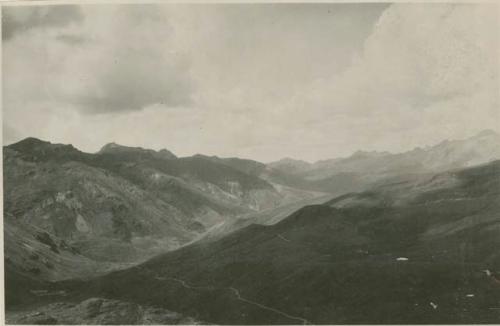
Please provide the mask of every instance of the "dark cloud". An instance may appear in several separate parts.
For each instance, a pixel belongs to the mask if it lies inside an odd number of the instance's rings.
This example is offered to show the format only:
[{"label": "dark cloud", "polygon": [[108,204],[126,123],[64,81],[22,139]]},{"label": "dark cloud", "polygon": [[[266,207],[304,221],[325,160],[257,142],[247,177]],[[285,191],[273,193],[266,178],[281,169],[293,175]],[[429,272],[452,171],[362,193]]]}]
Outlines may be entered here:
[{"label": "dark cloud", "polygon": [[187,106],[191,103],[192,83],[189,77],[183,78],[182,71],[172,71],[170,79],[168,76],[156,77],[153,71],[151,76],[146,74],[148,69],[141,71],[115,71],[108,75],[103,77],[98,81],[101,85],[100,90],[100,94],[88,93],[84,93],[77,97],[71,99],[76,106],[81,108],[82,112],[90,114],[117,113],[140,110],[150,105],[159,104],[171,107]]},{"label": "dark cloud", "polygon": [[72,5],[56,5],[54,6],[34,6],[4,7],[2,17],[2,38],[4,41],[12,38],[17,34],[36,28],[44,28],[63,27],[73,23],[78,23],[83,21],[84,17],[79,7]]},{"label": "dark cloud", "polygon": [[[35,85],[29,96],[27,90],[23,95],[33,101],[54,101],[67,104],[85,114],[120,113],[140,110],[153,104],[162,104],[166,107],[180,107],[190,105],[194,87],[190,71],[191,65],[190,56],[177,48],[172,27],[163,11],[158,6],[144,5],[132,5],[128,6],[46,6],[23,8],[9,8],[3,16],[7,18],[7,39],[14,37],[24,30],[59,27],[81,22],[76,29],[58,29],[49,35],[32,35],[26,34],[12,42],[10,49],[14,51],[18,44],[25,49],[30,46],[31,51],[22,50],[23,56],[5,54],[6,62],[11,62],[11,67],[22,61],[40,69],[36,72],[31,68],[20,74]],[[47,56],[39,56],[34,53],[51,53]],[[44,83],[43,92],[37,85]]]}]

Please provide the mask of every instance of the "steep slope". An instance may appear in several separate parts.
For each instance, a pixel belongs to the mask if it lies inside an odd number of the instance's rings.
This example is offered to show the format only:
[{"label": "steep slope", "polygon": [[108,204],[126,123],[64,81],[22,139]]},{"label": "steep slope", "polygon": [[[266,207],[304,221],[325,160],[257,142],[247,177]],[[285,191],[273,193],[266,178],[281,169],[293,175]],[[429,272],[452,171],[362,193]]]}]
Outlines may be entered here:
[{"label": "steep slope", "polygon": [[269,205],[278,205],[280,198],[272,186],[264,181],[231,168],[202,159],[191,157],[168,160],[151,159],[142,161],[128,160],[126,156],[115,154],[100,155],[96,163],[145,188],[155,191],[160,195],[167,195],[168,200],[173,203],[185,203],[184,207],[189,210],[193,207],[199,207],[203,202],[213,210],[218,211],[230,209],[240,212],[247,210],[258,210]]},{"label": "steep slope", "polygon": [[96,261],[86,255],[82,254],[82,249],[76,244],[51,234],[40,228],[18,220],[7,214],[4,218],[4,229],[5,265],[8,266],[10,271],[32,277],[38,279],[50,279],[48,280],[75,278],[102,274],[116,268],[124,268],[130,264],[125,263]]},{"label": "steep slope", "polygon": [[[30,271],[30,275],[37,278],[59,279],[86,271],[91,275],[99,270],[89,260],[103,264],[139,261],[168,248],[174,248],[196,236],[197,232],[191,227],[192,221],[176,207],[153,197],[145,190],[127,180],[105,170],[74,161],[59,162],[48,160],[42,161],[35,157],[31,160],[25,160],[24,155],[9,148],[4,148],[4,198],[5,234],[6,240],[5,253],[21,271]],[[24,260],[25,256],[41,256],[48,245],[51,255],[46,255],[47,266],[33,266]],[[79,272],[72,262],[72,258],[83,263]],[[69,253],[60,247],[63,242],[71,249]],[[44,240],[46,246],[33,245]],[[65,254],[70,261],[63,264]]]},{"label": "steep slope", "polygon": [[[12,269],[34,278],[54,280],[78,276],[88,276],[115,268],[123,267],[123,263],[137,263],[159,253],[176,248],[195,239],[212,227],[234,219],[240,215],[273,208],[315,194],[276,187],[255,175],[204,157],[192,157],[178,158],[166,150],[157,151],[140,148],[122,146],[114,143],[106,145],[96,154],[83,153],[70,145],[54,144],[33,138],[29,138],[4,148],[4,211],[6,218],[6,250]],[[41,235],[49,242],[57,244],[49,248],[36,239]],[[63,244],[72,250],[60,250],[59,243]],[[78,270],[69,268],[79,264],[85,266]],[[42,256],[45,262],[31,258]]]},{"label": "steep slope", "polygon": [[141,265],[86,282],[67,282],[56,286],[81,299],[95,296],[133,301],[140,304],[157,304],[210,322],[226,324],[300,324],[367,323],[371,324],[440,323],[494,323],[498,321],[497,305],[500,298],[500,255],[497,249],[500,245],[500,161],[485,165],[376,187],[369,192],[347,195],[325,204],[305,207],[278,223],[270,226],[252,225],[212,242],[195,244],[158,257]]}]

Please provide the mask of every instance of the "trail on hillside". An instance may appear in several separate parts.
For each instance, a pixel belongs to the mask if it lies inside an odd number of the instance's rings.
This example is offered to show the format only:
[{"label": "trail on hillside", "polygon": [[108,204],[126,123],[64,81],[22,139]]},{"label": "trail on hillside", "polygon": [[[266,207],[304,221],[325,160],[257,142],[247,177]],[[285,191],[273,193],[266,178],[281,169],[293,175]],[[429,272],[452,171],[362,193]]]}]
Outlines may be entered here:
[{"label": "trail on hillside", "polygon": [[257,302],[252,301],[245,298],[241,296],[239,290],[233,287],[229,287],[228,289],[230,289],[236,296],[238,300],[257,306],[263,309],[265,309],[282,315],[290,319],[299,320],[303,323],[303,325],[311,324],[310,322],[303,318],[290,315],[284,312],[268,306],[266,306]]},{"label": "trail on hillside", "polygon": [[312,324],[312,323],[305,319],[301,317],[293,316],[275,308],[267,306],[258,302],[253,301],[246,298],[242,297],[240,291],[233,287],[224,287],[202,286],[196,286],[188,284],[186,281],[177,278],[156,276],[155,279],[163,281],[174,281],[180,284],[185,288],[192,290],[209,290],[211,291],[220,289],[224,290],[228,290],[235,296],[237,300],[256,306],[262,309],[270,311],[274,313],[279,314],[289,319],[301,321],[303,325]]}]

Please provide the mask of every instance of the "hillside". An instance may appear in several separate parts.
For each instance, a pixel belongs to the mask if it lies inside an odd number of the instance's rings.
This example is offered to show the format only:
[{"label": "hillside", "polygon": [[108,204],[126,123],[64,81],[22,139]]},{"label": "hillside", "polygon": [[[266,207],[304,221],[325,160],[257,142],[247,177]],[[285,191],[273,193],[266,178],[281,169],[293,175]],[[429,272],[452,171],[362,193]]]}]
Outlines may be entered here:
[{"label": "hillside", "polygon": [[282,191],[266,181],[225,164],[201,157],[178,158],[166,150],[157,151],[109,144],[96,154],[83,153],[70,145],[54,144],[33,138],[29,138],[4,148],[5,223],[6,253],[13,270],[33,278],[53,280],[75,277],[92,276],[112,268],[122,268],[124,264],[137,263],[162,252],[177,248],[193,240],[215,225],[235,219],[239,215],[277,207],[310,195],[304,191]]},{"label": "hillside", "polygon": [[304,207],[276,224],[268,226],[251,225],[215,241],[197,243],[157,257],[141,265],[84,282],[66,282],[55,285],[55,289],[65,289],[73,300],[83,300],[89,296],[133,301],[139,304],[158,305],[214,323],[227,324],[330,324],[345,323],[392,324],[495,323],[498,319],[498,311],[494,309],[499,299],[500,256],[496,249],[500,244],[498,215],[500,211],[500,160],[489,164],[379,186],[363,193],[346,195],[324,204]]}]

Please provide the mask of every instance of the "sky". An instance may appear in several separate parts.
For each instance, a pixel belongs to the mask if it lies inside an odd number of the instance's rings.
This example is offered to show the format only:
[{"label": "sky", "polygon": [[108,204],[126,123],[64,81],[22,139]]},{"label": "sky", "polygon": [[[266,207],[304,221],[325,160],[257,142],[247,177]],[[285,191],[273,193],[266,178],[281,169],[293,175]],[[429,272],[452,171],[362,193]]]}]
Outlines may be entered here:
[{"label": "sky", "polygon": [[267,162],[287,157],[310,161],[347,156],[358,150],[400,152],[450,139],[467,138],[485,129],[500,131],[499,82],[500,53],[499,40],[499,6],[494,4],[360,4],[109,4],[22,6],[4,7],[2,11],[3,143],[9,144],[27,137],[35,137],[57,143],[71,143],[82,151],[95,152],[108,142],[156,149],[167,148],[180,157],[200,153],[225,157],[243,157]]}]

